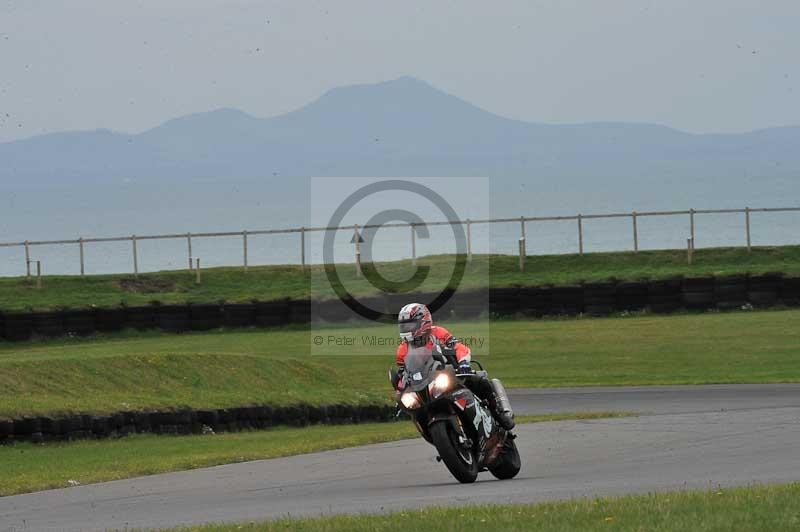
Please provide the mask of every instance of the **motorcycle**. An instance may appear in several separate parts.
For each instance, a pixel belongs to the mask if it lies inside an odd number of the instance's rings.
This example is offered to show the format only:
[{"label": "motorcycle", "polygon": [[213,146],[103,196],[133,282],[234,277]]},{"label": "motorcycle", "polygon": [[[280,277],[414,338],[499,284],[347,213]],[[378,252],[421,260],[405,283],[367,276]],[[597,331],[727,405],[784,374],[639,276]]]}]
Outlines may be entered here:
[{"label": "motorcycle", "polygon": [[478,365],[479,371],[458,375],[438,346],[410,347],[405,359],[405,373],[399,378],[395,370],[390,370],[390,379],[397,392],[398,416],[402,411],[409,415],[423,438],[436,447],[438,452],[437,461],[442,461],[453,476],[461,483],[471,483],[475,481],[479,472],[487,470],[498,479],[510,479],[517,475],[521,467],[520,456],[514,440],[516,436],[502,428],[493,417],[488,405],[472,392],[466,385],[470,379],[487,378],[487,373],[477,360],[471,363]]}]

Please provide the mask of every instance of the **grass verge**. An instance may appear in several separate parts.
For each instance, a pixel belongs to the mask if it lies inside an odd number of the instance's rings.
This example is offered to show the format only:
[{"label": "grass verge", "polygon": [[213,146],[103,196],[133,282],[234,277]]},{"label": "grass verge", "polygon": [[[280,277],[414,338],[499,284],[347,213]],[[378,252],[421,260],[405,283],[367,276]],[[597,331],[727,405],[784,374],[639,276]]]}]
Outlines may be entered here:
[{"label": "grass verge", "polygon": [[[380,423],[340,426],[317,426],[302,428],[276,428],[270,430],[209,435],[175,436],[138,435],[112,440],[85,441],[39,445],[22,443],[11,446],[0,446],[0,496],[4,496],[47,489],[67,487],[70,480],[84,484],[166,472],[192,469],[223,464],[294,455],[418,437],[418,433],[411,423],[405,420],[397,423]],[[593,419],[625,416],[625,413],[603,413],[534,415],[518,417],[518,422],[525,423],[577,419]]]},{"label": "grass verge", "polygon": [[584,499],[563,502],[522,505],[492,505],[429,509],[417,511],[406,511],[380,515],[342,516],[295,520],[285,519],[271,522],[198,526],[179,530],[201,532],[256,531],[373,532],[417,529],[423,522],[425,530],[437,531],[485,530],[522,531],[535,530],[543,532],[572,530],[633,532],[723,531],[773,532],[787,530],[797,530],[800,525],[800,483],[776,486],[755,486],[704,491],[662,493],[612,498]]},{"label": "grass verge", "polygon": [[[250,267],[246,274],[239,268],[211,268],[203,271],[203,283],[197,286],[190,271],[166,271],[142,274],[136,279],[129,275],[61,276],[45,276],[43,289],[36,289],[34,283],[24,277],[0,278],[0,311],[41,310],[64,308],[113,307],[122,304],[135,306],[157,301],[167,304],[186,303],[247,302],[253,300],[308,297],[309,293],[333,295],[319,266],[303,269],[298,266],[274,266]],[[691,275],[778,271],[800,275],[800,246],[754,247],[750,253],[744,248],[724,248],[700,249],[695,252],[693,266],[687,266],[685,250],[670,250],[531,256],[526,258],[527,272],[518,272],[518,258],[510,255],[475,255],[465,274],[461,288],[493,286],[560,284],[610,279],[662,278],[677,275]],[[453,260],[445,255],[418,258],[419,266],[431,266],[430,274],[419,290],[439,290],[448,282]],[[407,279],[418,269],[409,260],[377,264],[386,279]],[[371,293],[376,290],[367,280],[356,278],[354,268],[343,266],[338,269],[343,282],[354,295]]]},{"label": "grass verge", "polygon": [[[78,412],[104,413],[128,410],[180,407],[221,408],[251,404],[286,404],[302,401],[317,404],[343,402],[354,404],[390,400],[385,370],[393,362],[394,348],[370,345],[374,337],[396,340],[396,327],[390,326],[352,328],[225,331],[179,335],[162,333],[130,334],[18,344],[0,344],[0,416]],[[785,310],[662,316],[646,315],[633,317],[447,323],[448,328],[458,336],[471,336],[485,342],[472,345],[474,357],[483,362],[491,374],[513,387],[539,387],[601,385],[795,382],[800,380],[800,310]],[[343,348],[327,342],[327,338],[353,338],[353,345]],[[311,351],[311,337],[321,335],[327,343]]]}]

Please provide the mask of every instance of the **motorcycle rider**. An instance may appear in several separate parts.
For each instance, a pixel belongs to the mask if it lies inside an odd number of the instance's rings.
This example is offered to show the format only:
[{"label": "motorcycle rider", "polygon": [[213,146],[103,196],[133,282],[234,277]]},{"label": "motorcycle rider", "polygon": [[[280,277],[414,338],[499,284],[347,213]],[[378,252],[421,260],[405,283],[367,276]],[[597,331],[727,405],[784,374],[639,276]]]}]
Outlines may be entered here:
[{"label": "motorcycle rider", "polygon": [[[395,361],[398,367],[398,379],[395,383],[395,388],[402,380],[401,378],[405,370],[404,360],[410,344],[416,347],[427,346],[439,346],[447,361],[455,367],[457,375],[468,375],[475,374],[470,365],[471,357],[470,349],[456,338],[444,327],[433,325],[431,313],[425,305],[418,303],[411,303],[404,306],[398,314],[399,334],[403,341],[397,348]],[[468,379],[464,382],[474,394],[488,403],[494,417],[504,429],[511,430],[515,425],[511,408],[501,384],[497,380],[497,386],[486,377]]]}]

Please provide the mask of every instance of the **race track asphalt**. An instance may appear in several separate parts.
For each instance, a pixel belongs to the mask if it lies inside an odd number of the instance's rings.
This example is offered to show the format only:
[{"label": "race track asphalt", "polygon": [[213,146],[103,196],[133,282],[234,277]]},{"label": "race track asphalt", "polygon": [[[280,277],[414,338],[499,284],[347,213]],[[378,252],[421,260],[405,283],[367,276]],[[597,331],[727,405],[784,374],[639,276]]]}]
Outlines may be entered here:
[{"label": "race track asphalt", "polygon": [[627,418],[520,425],[517,440],[523,459],[523,470],[514,481],[498,481],[484,472],[475,485],[458,485],[435,458],[435,450],[420,439],[215,467],[0,498],[0,530],[29,530],[100,529],[132,527],[157,528],[205,522],[238,521],[349,512],[378,512],[431,505],[525,502],[665,490],[698,488],[800,480],[800,454],[795,450],[800,437],[800,385],[722,385],[683,387],[590,388],[512,391],[513,401],[519,412],[596,411],[615,410],[647,413]]}]

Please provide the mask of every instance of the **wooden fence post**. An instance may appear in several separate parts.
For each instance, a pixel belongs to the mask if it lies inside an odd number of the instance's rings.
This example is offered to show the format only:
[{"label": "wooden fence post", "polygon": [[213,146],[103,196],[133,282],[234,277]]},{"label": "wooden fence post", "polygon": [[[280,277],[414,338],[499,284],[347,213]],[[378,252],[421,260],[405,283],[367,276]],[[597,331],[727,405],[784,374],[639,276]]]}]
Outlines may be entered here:
[{"label": "wooden fence post", "polygon": [[525,237],[520,237],[518,245],[519,245],[519,266],[520,272],[525,272],[526,246]]},{"label": "wooden fence post", "polygon": [[200,258],[195,258],[196,262],[195,269],[196,276],[195,283],[198,285],[202,284],[201,283],[201,275]]},{"label": "wooden fence post", "polygon": [[187,233],[188,258],[189,270],[191,272],[193,268],[193,259],[192,244],[192,240],[191,233]]},{"label": "wooden fence post", "polygon": [[745,210],[746,224],[746,235],[747,249],[749,253],[751,250],[751,241],[750,218],[750,208],[746,206]]},{"label": "wooden fence post", "polygon": [[354,227],[355,258],[355,267],[356,277],[360,278],[362,273],[361,266],[360,238],[360,234],[358,230],[358,226],[357,223]]},{"label": "wooden fence post", "polygon": [[301,259],[301,265],[304,270],[306,266],[305,233],[305,227],[301,227],[300,234]]},{"label": "wooden fence post", "polygon": [[26,240],[24,243],[25,256],[26,264],[26,275],[29,279],[31,277],[30,262],[30,257],[29,242]]},{"label": "wooden fence post", "polygon": [[633,236],[634,248],[634,252],[638,253],[639,248],[638,243],[638,236],[637,219],[637,215],[636,211],[633,211],[632,214]]},{"label": "wooden fence post", "polygon": [[84,249],[84,244],[83,237],[79,238],[80,260],[80,274],[82,278],[85,274]]},{"label": "wooden fence post", "polygon": [[134,268],[134,276],[138,278],[138,261],[137,242],[136,235],[132,235],[131,239],[132,241],[133,264]]},{"label": "wooden fence post", "polygon": [[468,218],[466,221],[467,243],[467,261],[471,263],[472,257],[472,253],[471,230],[471,222]]},{"label": "wooden fence post", "polygon": [[244,272],[248,272],[248,233],[245,229],[242,234],[243,234],[243,262]]},{"label": "wooden fence post", "polygon": [[583,219],[582,214],[578,214],[577,220],[578,224],[579,247],[579,254],[582,255],[584,251],[583,246],[583,238],[582,217]]}]

